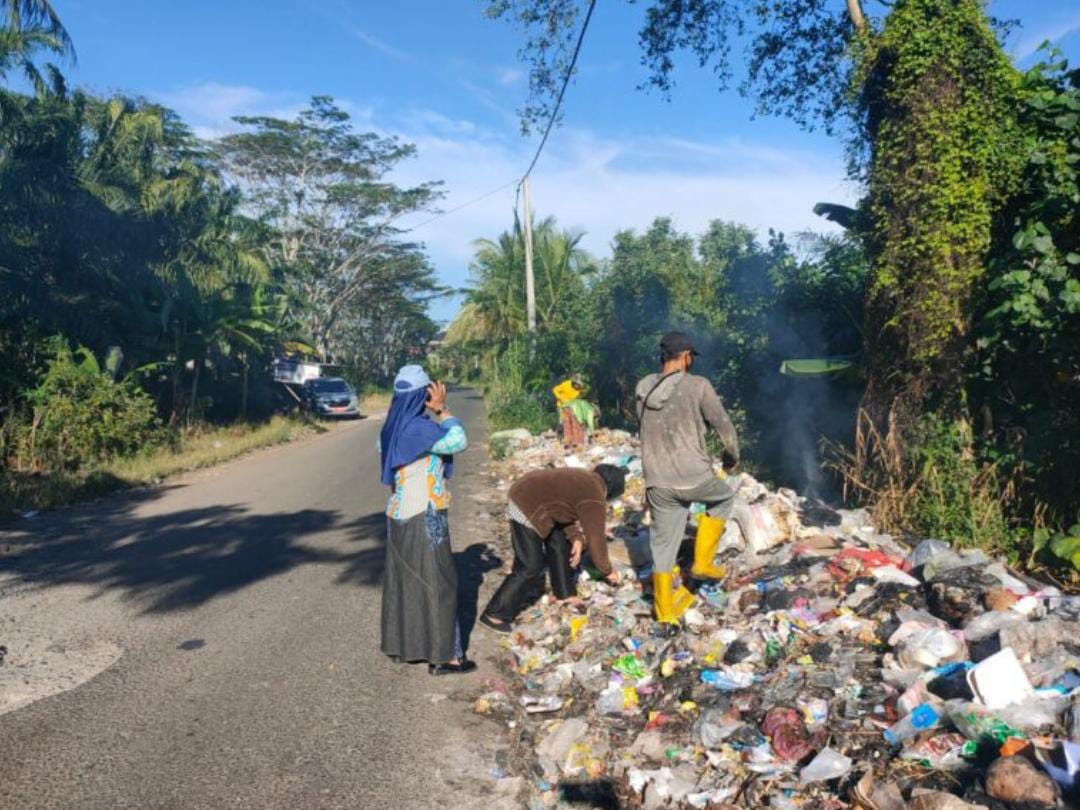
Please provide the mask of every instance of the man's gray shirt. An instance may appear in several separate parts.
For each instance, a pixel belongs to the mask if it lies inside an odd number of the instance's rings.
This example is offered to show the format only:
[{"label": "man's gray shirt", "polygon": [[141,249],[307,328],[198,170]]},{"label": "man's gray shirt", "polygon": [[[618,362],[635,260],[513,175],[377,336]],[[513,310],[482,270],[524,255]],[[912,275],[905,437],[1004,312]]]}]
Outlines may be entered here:
[{"label": "man's gray shirt", "polygon": [[636,390],[636,408],[640,429],[646,486],[679,489],[688,489],[698,486],[715,475],[705,441],[708,428],[714,430],[723,444],[725,462],[736,463],[739,457],[737,437],[733,424],[710,383],[705,378],[683,372],[677,372],[664,378],[661,374],[649,375],[638,383]]}]

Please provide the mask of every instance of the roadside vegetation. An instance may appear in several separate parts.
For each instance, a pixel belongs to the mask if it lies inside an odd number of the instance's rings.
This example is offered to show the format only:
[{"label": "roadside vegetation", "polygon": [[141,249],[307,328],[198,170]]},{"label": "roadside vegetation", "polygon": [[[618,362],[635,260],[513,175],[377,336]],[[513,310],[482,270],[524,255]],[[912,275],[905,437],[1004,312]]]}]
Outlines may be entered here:
[{"label": "roadside vegetation", "polygon": [[301,418],[276,416],[261,424],[239,423],[235,425],[216,427],[202,425],[169,433],[166,441],[139,451],[96,464],[82,465],[72,469],[27,470],[12,466],[5,471],[2,510],[23,512],[58,507],[99,497],[122,489],[156,484],[173,475],[216,465],[231,460],[254,450],[284,443],[311,432],[326,430],[316,423]]},{"label": "roadside vegetation", "polygon": [[[1017,563],[1055,568],[1072,577],[1080,560],[1080,116],[1080,74],[1047,48],[1042,63],[1023,72],[1011,63],[1002,44],[1013,26],[991,18],[978,0],[904,0],[864,10],[862,2],[823,3],[794,0],[754,5],[695,0],[677,4],[647,1],[640,39],[651,86],[668,93],[683,50],[714,70],[722,87],[737,78],[730,48],[747,46],[742,89],[761,109],[834,134],[848,146],[850,177],[864,192],[855,208],[822,202],[815,211],[844,228],[841,237],[765,236],[733,223],[714,222],[704,234],[684,234],[662,218],[642,233],[619,233],[610,260],[597,261],[578,250],[578,237],[541,222],[537,250],[538,332],[526,334],[520,227],[478,246],[467,303],[439,357],[460,376],[483,382],[495,426],[553,427],[550,384],[567,373],[583,376],[611,425],[629,420],[634,381],[655,367],[658,335],[669,328],[693,332],[705,356],[702,365],[738,419],[752,470],[773,480],[871,505],[882,528],[1001,551]],[[527,128],[547,119],[587,4],[582,0],[497,0],[487,12],[522,29],[533,90],[522,115]],[[777,373],[789,357],[850,360],[853,372],[804,379]]]},{"label": "roadside vegetation", "polygon": [[275,418],[296,406],[270,374],[274,357],[289,356],[331,364],[330,371],[369,391],[384,387],[398,365],[433,337],[437,328],[426,314],[427,301],[443,292],[423,251],[394,224],[408,213],[431,209],[441,195],[436,183],[399,187],[387,176],[416,150],[392,138],[355,130],[348,114],[330,98],[318,95],[291,121],[267,117],[236,119],[234,132],[212,142],[199,139],[173,111],[138,97],[98,95],[69,87],[61,68],[75,50],[54,8],[45,0],[0,0],[0,485],[0,503],[37,506],[65,502],[64,493],[109,489],[119,480],[140,483],[159,476],[156,465],[198,466],[215,458],[200,442],[217,427],[233,425],[212,441],[228,445],[276,442],[290,423]]}]

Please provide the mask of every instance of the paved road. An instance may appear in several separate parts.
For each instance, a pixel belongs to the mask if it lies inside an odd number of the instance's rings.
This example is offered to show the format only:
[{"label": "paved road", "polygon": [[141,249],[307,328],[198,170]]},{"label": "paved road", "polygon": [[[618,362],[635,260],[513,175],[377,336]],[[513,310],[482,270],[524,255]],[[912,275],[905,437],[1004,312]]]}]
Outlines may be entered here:
[{"label": "paved road", "polygon": [[[384,552],[384,488],[378,485],[374,446],[380,421],[342,427],[305,443],[269,450],[164,487],[25,521],[0,536],[0,641],[12,649],[4,673],[23,672],[28,690],[45,677],[49,662],[81,661],[89,667],[111,665],[83,684],[0,715],[0,807],[109,808],[492,807],[493,729],[469,714],[464,698],[482,676],[431,678],[423,666],[394,665],[378,652],[379,582]],[[458,466],[452,529],[466,598],[475,599],[480,570],[493,563],[470,527],[469,492],[482,486],[479,447]],[[483,441],[482,405],[475,393],[453,394],[449,404],[465,420],[475,445]]]}]

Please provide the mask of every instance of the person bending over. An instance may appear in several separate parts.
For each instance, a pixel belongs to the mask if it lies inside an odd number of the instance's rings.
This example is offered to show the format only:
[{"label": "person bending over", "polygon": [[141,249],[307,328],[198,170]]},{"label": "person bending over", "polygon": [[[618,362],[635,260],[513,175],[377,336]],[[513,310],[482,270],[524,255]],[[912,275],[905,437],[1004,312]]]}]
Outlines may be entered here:
[{"label": "person bending over", "polygon": [[593,470],[562,468],[537,470],[524,475],[511,486],[508,495],[508,512],[514,558],[511,572],[496,591],[478,620],[484,626],[496,632],[510,633],[513,622],[530,594],[543,582],[545,569],[549,571],[554,595],[561,600],[575,596],[571,568],[578,566],[586,543],[593,565],[613,584],[619,580],[609,561],[606,534],[606,502],[621,495],[625,486],[625,472],[616,466],[601,464]]}]

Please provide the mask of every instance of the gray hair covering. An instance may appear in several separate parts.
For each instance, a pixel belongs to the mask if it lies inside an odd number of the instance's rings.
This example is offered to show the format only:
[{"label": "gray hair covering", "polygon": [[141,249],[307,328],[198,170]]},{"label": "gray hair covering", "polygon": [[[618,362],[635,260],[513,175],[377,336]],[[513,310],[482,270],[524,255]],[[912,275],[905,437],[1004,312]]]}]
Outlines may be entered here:
[{"label": "gray hair covering", "polygon": [[431,385],[431,381],[421,365],[404,365],[399,371],[394,382],[394,394],[407,393]]}]

